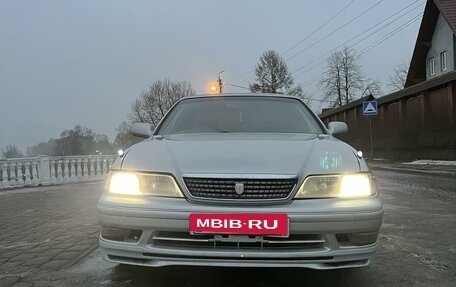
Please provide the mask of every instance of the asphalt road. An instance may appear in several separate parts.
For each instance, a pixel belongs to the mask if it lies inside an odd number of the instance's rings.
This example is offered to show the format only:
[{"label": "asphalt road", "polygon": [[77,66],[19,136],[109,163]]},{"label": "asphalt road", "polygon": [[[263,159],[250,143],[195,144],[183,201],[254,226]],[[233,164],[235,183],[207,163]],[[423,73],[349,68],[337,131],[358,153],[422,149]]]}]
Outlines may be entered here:
[{"label": "asphalt road", "polygon": [[[250,269],[234,268],[169,267],[156,269],[117,265],[104,262],[100,259],[97,249],[89,254],[82,253],[78,261],[59,269],[44,269],[37,267],[31,271],[23,272],[19,279],[0,273],[0,286],[172,286],[351,286],[456,286],[456,178],[446,176],[406,173],[398,171],[374,170],[384,204],[385,216],[379,239],[379,250],[375,264],[366,268],[329,271],[320,271],[291,268],[254,268]],[[101,188],[101,184],[62,186],[62,190],[46,191],[48,198],[70,196],[80,193],[85,197],[84,206],[95,206],[96,196],[85,194],[79,190],[89,188],[93,194]],[[89,207],[79,225],[92,227],[97,218],[87,217],[94,214],[94,210]],[[4,195],[8,198],[20,200],[26,193]],[[0,195],[0,209],[5,201]],[[40,196],[38,191],[31,196]],[[91,231],[86,236],[94,236]]]}]

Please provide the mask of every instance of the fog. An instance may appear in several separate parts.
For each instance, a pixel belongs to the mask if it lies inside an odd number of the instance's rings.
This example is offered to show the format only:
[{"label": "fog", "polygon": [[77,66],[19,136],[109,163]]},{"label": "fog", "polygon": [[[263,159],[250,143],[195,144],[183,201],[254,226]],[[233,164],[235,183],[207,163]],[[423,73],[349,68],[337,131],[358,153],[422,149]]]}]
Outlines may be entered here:
[{"label": "fog", "polygon": [[[8,1],[0,1],[0,147],[10,144],[16,145],[24,152],[26,147],[59,135],[65,129],[70,129],[79,124],[89,127],[95,132],[106,134],[112,139],[120,122],[128,118],[131,104],[150,83],[158,79],[189,80],[197,93],[207,93],[209,84],[215,80],[219,72],[224,70],[224,82],[246,87],[255,78],[252,71],[262,52],[272,49],[282,53],[309,35],[351,1],[158,1]],[[319,57],[368,27],[390,16],[415,1],[387,1],[381,3],[346,26],[287,62],[291,72]],[[384,82],[397,63],[411,57],[420,22],[419,20],[360,57],[363,71],[370,77]],[[379,1],[355,1],[345,10],[320,30],[284,56],[286,58],[316,42]],[[312,107],[315,112],[320,112],[322,93],[316,83],[306,84],[324,70],[323,64],[294,79],[296,83],[304,83],[303,90],[313,97]],[[424,10],[424,1],[420,1],[417,8],[389,27],[354,47],[359,52]],[[246,92],[245,89],[226,86],[224,92]]]}]

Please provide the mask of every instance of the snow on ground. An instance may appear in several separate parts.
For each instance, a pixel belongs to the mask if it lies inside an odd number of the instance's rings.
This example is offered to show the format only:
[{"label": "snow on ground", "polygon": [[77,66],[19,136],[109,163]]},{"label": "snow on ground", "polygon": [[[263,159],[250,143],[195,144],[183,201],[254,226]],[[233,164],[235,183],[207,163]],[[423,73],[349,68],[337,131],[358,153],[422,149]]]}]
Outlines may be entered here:
[{"label": "snow on ground", "polygon": [[0,187],[0,196],[4,195],[13,194],[18,194],[36,192],[45,192],[58,191],[67,189],[72,188],[71,185],[74,184],[82,183],[87,184],[100,184],[101,181],[93,181],[89,182],[85,181],[87,182],[70,182],[53,185],[40,186],[36,186],[14,187],[15,186],[7,187]]},{"label": "snow on ground", "polygon": [[414,165],[439,165],[452,166],[456,166],[456,161],[452,161],[434,160],[417,160],[410,162],[405,162],[401,164]]}]

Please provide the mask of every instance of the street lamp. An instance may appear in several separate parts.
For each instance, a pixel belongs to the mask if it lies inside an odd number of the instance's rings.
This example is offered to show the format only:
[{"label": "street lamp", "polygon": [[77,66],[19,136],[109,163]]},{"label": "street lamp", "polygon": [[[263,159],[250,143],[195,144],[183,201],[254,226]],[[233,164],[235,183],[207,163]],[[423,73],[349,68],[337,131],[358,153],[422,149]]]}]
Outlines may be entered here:
[{"label": "street lamp", "polygon": [[225,71],[221,71],[218,75],[217,82],[215,83],[211,83],[209,87],[209,90],[211,94],[215,94],[217,93],[221,94],[222,92],[223,83],[222,80],[221,76],[224,72]]},{"label": "street lamp", "polygon": [[211,84],[209,88],[210,92],[213,94],[217,93],[218,89],[217,85],[215,84]]}]

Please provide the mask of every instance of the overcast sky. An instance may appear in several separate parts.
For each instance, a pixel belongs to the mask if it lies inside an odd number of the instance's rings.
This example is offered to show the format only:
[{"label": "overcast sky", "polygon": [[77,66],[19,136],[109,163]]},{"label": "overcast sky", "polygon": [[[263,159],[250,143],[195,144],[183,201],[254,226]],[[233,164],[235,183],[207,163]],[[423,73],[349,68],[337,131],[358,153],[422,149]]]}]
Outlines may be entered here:
[{"label": "overcast sky", "polygon": [[[377,26],[378,28],[398,18],[382,29],[373,28],[347,44],[362,52],[376,43],[380,44],[364,53],[360,59],[364,73],[383,82],[398,63],[411,57],[421,18],[405,26],[413,18],[423,12],[425,0],[343,0],[249,1],[245,0],[205,1],[117,1],[71,0],[37,1],[1,0],[0,5],[0,147],[13,143],[24,151],[26,147],[59,135],[65,129],[70,129],[79,124],[89,127],[96,133],[103,133],[114,139],[116,126],[128,117],[131,105],[141,92],[157,79],[189,80],[197,93],[207,93],[209,84],[214,81],[220,71],[225,70],[224,82],[248,87],[249,81],[253,81],[253,69],[260,55],[266,50],[273,49],[282,53],[304,39],[343,8],[350,5],[331,21],[294,49],[283,55],[285,59],[303,51],[287,61],[291,72],[314,61],[312,65],[295,72],[296,82],[302,84],[305,91],[313,97],[312,108],[318,113],[321,109],[321,93],[316,80],[326,64],[318,61],[334,48],[411,4],[409,8]],[[225,92],[245,92],[243,89],[226,86]],[[361,13],[379,2],[370,11]],[[385,42],[380,40],[391,35]],[[342,27],[360,14],[358,18]]]}]

